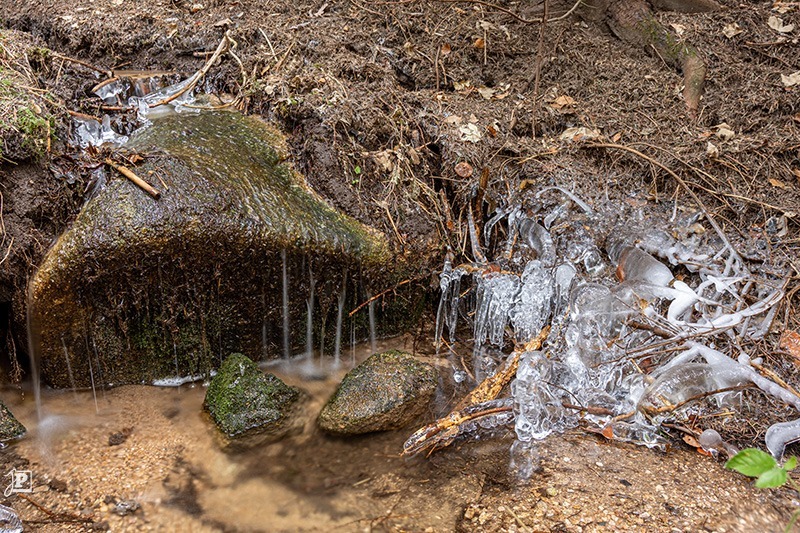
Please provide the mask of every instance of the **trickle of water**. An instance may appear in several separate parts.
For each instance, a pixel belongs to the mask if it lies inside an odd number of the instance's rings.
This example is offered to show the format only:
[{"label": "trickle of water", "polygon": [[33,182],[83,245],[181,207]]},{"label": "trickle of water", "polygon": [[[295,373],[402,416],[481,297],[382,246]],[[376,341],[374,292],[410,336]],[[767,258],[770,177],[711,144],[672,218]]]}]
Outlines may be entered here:
[{"label": "trickle of water", "polygon": [[[372,352],[375,353],[377,350],[376,329],[375,308],[375,301],[371,301],[370,301],[368,305],[369,324],[370,334],[370,344]],[[372,296],[368,291],[367,298],[371,300]]]},{"label": "trickle of water", "polygon": [[33,391],[36,409],[37,420],[42,421],[41,386],[38,364],[38,353],[37,349],[39,342],[39,331],[34,322],[33,316],[34,312],[33,308],[32,287],[29,287],[27,298],[27,309],[26,316],[28,339],[28,347],[30,356]]},{"label": "trickle of water", "polygon": [[93,368],[92,369],[91,357],[87,357],[87,360],[89,367],[90,378],[92,391],[95,407],[95,413],[99,415],[99,407],[97,399]]},{"label": "trickle of water", "polygon": [[283,352],[284,358],[288,359],[290,356],[290,346],[289,348],[290,330],[288,288],[287,258],[285,248],[281,251],[282,267],[282,309],[283,331]]},{"label": "trickle of water", "polygon": [[313,316],[315,301],[315,282],[310,260],[309,263],[309,296],[306,302],[307,311],[306,332],[306,356],[311,359],[314,351],[313,346]]},{"label": "trickle of water", "polygon": [[76,387],[72,370],[71,365],[68,349],[62,336],[62,344],[64,351],[65,360],[73,396],[77,399]]},{"label": "trickle of water", "polygon": [[336,369],[340,365],[341,342],[343,321],[344,309],[346,298],[347,272],[346,270],[343,277],[341,291],[338,297],[337,308],[337,317],[335,341],[334,354],[334,363]]}]

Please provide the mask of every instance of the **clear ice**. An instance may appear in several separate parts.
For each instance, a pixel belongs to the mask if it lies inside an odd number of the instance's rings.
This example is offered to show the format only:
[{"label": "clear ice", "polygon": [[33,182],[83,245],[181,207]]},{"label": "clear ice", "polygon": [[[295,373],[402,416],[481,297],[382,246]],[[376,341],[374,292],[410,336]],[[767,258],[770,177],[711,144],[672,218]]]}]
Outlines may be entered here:
[{"label": "clear ice", "polygon": [[[458,341],[458,321],[471,322],[477,374],[492,371],[485,363],[510,344],[523,353],[511,387],[514,427],[517,440],[511,457],[523,474],[533,468],[524,456],[530,456],[533,442],[577,425],[582,420],[619,440],[664,450],[668,443],[659,432],[659,424],[668,417],[679,418],[724,404],[734,409],[741,396],[737,389],[751,385],[800,411],[800,397],[757,372],[744,352],[732,357],[719,348],[766,335],[783,294],[784,282],[771,271],[759,277],[751,273],[712,220],[713,231],[697,231],[702,215],[695,213],[673,222],[667,214],[651,219],[643,211],[610,204],[599,210],[561,187],[547,187],[535,196],[539,203],[530,209],[519,204],[500,207],[482,228],[484,243],[474,242],[474,250],[491,250],[492,235],[505,223],[507,241],[496,244],[494,262],[476,256],[477,263],[453,267],[449,258],[440,277],[441,298],[436,321],[437,344],[446,333],[449,344]],[[787,443],[800,440],[800,420],[773,425],[767,433],[767,447],[778,458]],[[702,433],[701,445],[730,454],[736,450],[715,433]],[[553,329],[541,351],[526,352],[524,346],[548,324]],[[567,203],[546,203],[545,191],[555,191],[568,197]],[[610,227],[614,220],[628,220],[622,226]],[[624,208],[632,210],[625,218],[619,214]],[[684,275],[675,278],[676,269],[681,268]],[[466,379],[459,368],[458,382]]]}]

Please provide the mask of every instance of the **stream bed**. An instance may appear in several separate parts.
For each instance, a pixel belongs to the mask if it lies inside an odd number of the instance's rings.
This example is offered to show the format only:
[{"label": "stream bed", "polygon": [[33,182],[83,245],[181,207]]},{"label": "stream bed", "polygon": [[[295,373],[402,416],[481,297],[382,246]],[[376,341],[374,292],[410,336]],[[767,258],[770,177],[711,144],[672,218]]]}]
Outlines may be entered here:
[{"label": "stream bed", "polygon": [[[202,409],[205,388],[200,383],[178,387],[126,386],[96,392],[96,405],[92,391],[43,391],[43,417],[38,423],[32,395],[19,389],[5,389],[3,397],[29,430],[28,436],[0,453],[5,467],[30,470],[33,477],[32,494],[13,494],[5,501],[19,513],[29,531],[84,531],[108,528],[112,531],[620,531],[708,531],[780,530],[790,517],[792,501],[786,494],[756,490],[742,477],[722,469],[721,464],[686,449],[672,448],[667,454],[621,443],[611,443],[576,429],[543,441],[537,449],[538,466],[530,479],[522,483],[509,468],[513,427],[487,438],[460,441],[427,457],[400,458],[402,444],[414,428],[353,438],[330,438],[315,428],[313,418],[349,367],[372,353],[368,344],[356,347],[338,371],[317,363],[312,373],[307,362],[273,363],[267,370],[310,393],[309,418],[304,434],[242,453],[225,453],[219,446],[217,430]],[[412,338],[404,337],[379,342],[376,349],[412,349]],[[458,399],[458,393],[442,393],[432,420]],[[421,355],[445,369],[456,361]],[[50,510],[51,515],[37,508],[32,502]]]}]

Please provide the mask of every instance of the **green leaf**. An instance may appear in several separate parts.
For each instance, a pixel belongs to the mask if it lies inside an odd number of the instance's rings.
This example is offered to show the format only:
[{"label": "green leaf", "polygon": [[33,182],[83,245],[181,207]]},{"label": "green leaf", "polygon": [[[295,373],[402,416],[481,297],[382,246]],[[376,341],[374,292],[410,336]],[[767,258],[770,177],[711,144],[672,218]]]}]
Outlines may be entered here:
[{"label": "green leaf", "polygon": [[795,456],[791,456],[785,463],[783,467],[786,471],[790,471],[796,468],[797,464],[797,459]]},{"label": "green leaf", "polygon": [[777,462],[772,456],[760,450],[752,448],[748,448],[739,452],[732,458],[726,462],[725,468],[731,469],[750,477],[757,477],[772,469],[777,467]]},{"label": "green leaf", "polygon": [[361,167],[360,166],[356,166],[354,169],[354,173],[357,175],[359,175],[362,171]]},{"label": "green leaf", "polygon": [[787,480],[787,472],[783,468],[775,467],[765,472],[759,476],[755,484],[756,488],[772,488],[779,487],[785,484]]}]

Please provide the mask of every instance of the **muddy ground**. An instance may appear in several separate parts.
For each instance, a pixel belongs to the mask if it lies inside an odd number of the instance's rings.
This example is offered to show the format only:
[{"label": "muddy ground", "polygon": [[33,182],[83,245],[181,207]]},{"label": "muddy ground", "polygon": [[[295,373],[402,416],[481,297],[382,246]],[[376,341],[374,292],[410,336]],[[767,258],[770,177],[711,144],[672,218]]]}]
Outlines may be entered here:
[{"label": "muddy ground", "polygon": [[[421,285],[433,284],[445,249],[470,260],[466,217],[470,205],[480,225],[496,207],[522,200],[542,185],[563,185],[593,203],[643,192],[651,204],[671,199],[712,214],[735,242],[756,242],[754,259],[788,269],[792,277],[775,332],[757,349],[792,385],[798,383],[796,366],[777,348],[779,331],[799,328],[794,306],[798,270],[800,191],[800,86],[785,82],[800,69],[800,14],[795,3],[722,1],[723,11],[704,14],[658,13],[660,22],[698,49],[708,66],[706,89],[697,118],[690,117],[681,94],[682,76],[652,52],[620,41],[603,25],[575,15],[546,24],[540,40],[540,24],[522,21],[541,16],[541,3],[430,2],[284,1],[0,0],[3,25],[21,31],[56,53],[29,58],[36,89],[51,92],[61,109],[54,132],[63,140],[70,134],[65,109],[96,115],[105,112],[89,90],[112,70],[171,70],[187,76],[200,68],[227,31],[237,46],[211,69],[201,88],[239,99],[241,109],[273,121],[289,135],[295,163],[319,193],[335,206],[386,233],[398,257],[413,259]],[[56,140],[37,160],[2,166],[5,226],[13,242],[4,241],[2,327],[7,352],[24,354],[23,299],[25,280],[53,239],[76,212],[89,178],[78,163],[63,155],[64,145]],[[468,530],[479,526],[483,511],[509,522],[484,521],[483,527],[510,528],[514,514],[497,510],[522,505],[531,513],[534,490],[521,499],[498,485],[472,502],[460,523]],[[615,148],[591,148],[559,137],[572,127],[587,127],[603,135],[603,142],[632,147],[676,172],[704,203],[698,206],[667,172],[643,158]],[[769,497],[739,484],[742,502]],[[551,2],[548,6],[553,17],[568,11],[572,3]],[[666,519],[652,529],[700,527]],[[639,454],[647,462],[648,452],[618,447],[615,452]],[[789,517],[787,501],[777,504],[777,516]],[[754,530],[731,521],[728,530]],[[717,529],[716,513],[704,527]],[[786,223],[786,232],[774,232],[774,226]],[[748,515],[741,506],[732,515]],[[775,524],[773,515],[759,524]],[[552,521],[541,529],[560,528]],[[743,428],[749,439],[759,436]]]}]

